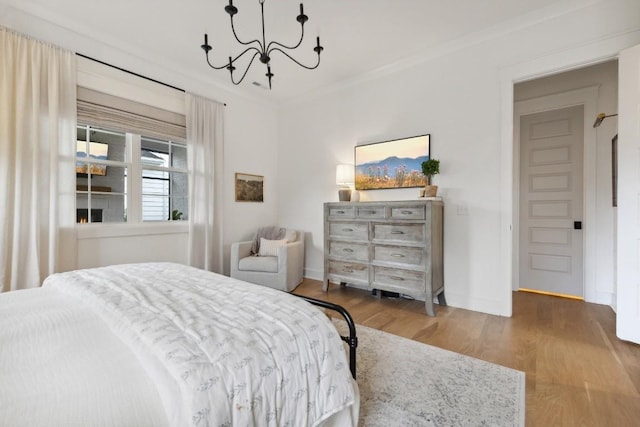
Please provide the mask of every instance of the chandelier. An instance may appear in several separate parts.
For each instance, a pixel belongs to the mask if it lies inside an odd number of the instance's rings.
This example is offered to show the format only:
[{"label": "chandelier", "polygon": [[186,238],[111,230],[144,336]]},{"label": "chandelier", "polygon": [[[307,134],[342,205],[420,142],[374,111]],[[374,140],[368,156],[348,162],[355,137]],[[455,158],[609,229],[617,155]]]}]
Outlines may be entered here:
[{"label": "chandelier", "polygon": [[[208,42],[208,34],[204,33],[204,42],[201,46],[205,53],[207,62],[210,67],[217,70],[225,68],[229,70],[232,83],[236,86],[243,81],[256,57],[267,67],[267,73],[264,75],[268,78],[270,90],[271,88],[271,82],[274,75],[271,70],[270,62],[272,53],[279,52],[283,54],[301,67],[311,70],[317,68],[320,62],[320,54],[324,49],[320,44],[320,38],[316,37],[316,45],[313,49],[317,54],[317,63],[312,66],[305,65],[295,59],[287,52],[295,49],[299,47],[304,37],[304,24],[309,20],[308,16],[304,14],[303,6],[300,2],[300,13],[295,19],[301,24],[301,33],[300,38],[296,44],[291,47],[275,41],[266,42],[264,15],[264,0],[259,0],[261,8],[262,22],[262,40],[257,39],[247,42],[240,40],[236,32],[234,24],[234,15],[238,14],[238,9],[233,5],[233,1],[229,0],[229,4],[225,6],[225,10],[230,16],[231,28],[236,41],[242,45],[248,47],[234,58],[230,55],[227,63],[219,66],[212,64],[209,57],[209,53],[213,48]],[[234,80],[234,73],[237,61],[245,55],[245,54],[253,54],[239,80]]]}]

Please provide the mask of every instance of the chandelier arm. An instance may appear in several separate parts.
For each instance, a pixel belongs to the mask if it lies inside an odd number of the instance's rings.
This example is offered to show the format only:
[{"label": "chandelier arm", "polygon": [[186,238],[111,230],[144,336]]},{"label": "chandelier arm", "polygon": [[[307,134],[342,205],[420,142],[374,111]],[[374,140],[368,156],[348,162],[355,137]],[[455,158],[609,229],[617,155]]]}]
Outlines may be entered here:
[{"label": "chandelier arm", "polygon": [[219,67],[212,64],[210,61],[208,53],[206,53],[206,61],[209,66],[214,69],[218,70],[226,68],[228,65],[229,64],[225,64]]},{"label": "chandelier arm", "polygon": [[[257,43],[260,47],[260,52],[261,54],[264,50],[265,51],[264,45],[257,39],[252,40],[248,42],[244,42],[240,40],[236,32],[234,24],[233,16],[232,15],[230,19],[231,21],[231,26],[232,32],[237,42],[243,45],[249,45],[253,43]],[[263,34],[264,32],[264,23],[263,25]]]},{"label": "chandelier arm", "polygon": [[[231,65],[232,64],[241,57],[248,52],[252,50],[255,50],[254,59],[256,54],[261,54],[261,51],[257,48],[254,46],[252,46],[247,48],[242,52],[234,58],[231,61]],[[225,63],[224,64],[220,66],[216,66],[214,65],[210,62],[208,52],[206,55],[206,59],[209,66],[214,69],[218,70],[228,68],[229,64],[229,62]]]},{"label": "chandelier arm", "polygon": [[[256,52],[253,57],[251,61],[255,58],[255,55],[262,54],[262,53],[259,49],[254,46],[252,46],[247,48],[242,52],[234,58],[231,60],[232,64],[234,63],[240,58],[248,52],[252,50]],[[226,63],[225,67],[230,64]]]},{"label": "chandelier arm", "polygon": [[286,56],[291,60],[300,66],[306,69],[312,70],[317,68],[319,66],[320,62],[320,55],[318,52],[318,58],[317,62],[315,66],[308,66],[303,64],[295,59],[290,55],[288,53],[277,47],[273,48],[272,48],[270,52],[274,51],[278,51],[285,55]]},{"label": "chandelier arm", "polygon": [[293,46],[287,46],[274,40],[269,43],[266,50],[267,50],[267,55],[269,55],[275,48],[270,47],[273,45],[276,45],[286,49],[292,50],[298,48],[301,44],[303,40],[304,36],[304,26],[305,25],[301,24],[301,35],[299,41]]},{"label": "chandelier arm", "polygon": [[[261,54],[261,52],[256,48],[254,47],[250,49],[255,49],[256,51],[252,57],[243,74],[239,81],[235,82],[233,78],[233,74],[231,71],[230,74],[231,80],[234,85],[238,85],[243,81],[249,70],[253,62],[257,55]],[[245,52],[249,50],[248,48]],[[235,58],[239,58],[239,56]]]}]

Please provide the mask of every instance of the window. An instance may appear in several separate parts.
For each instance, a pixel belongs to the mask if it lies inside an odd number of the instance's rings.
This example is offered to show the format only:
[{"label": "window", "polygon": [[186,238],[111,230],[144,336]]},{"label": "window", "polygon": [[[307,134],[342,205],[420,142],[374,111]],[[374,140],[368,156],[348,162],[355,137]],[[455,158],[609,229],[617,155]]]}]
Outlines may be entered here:
[{"label": "window", "polygon": [[[186,220],[188,216],[188,194],[187,151],[185,143],[151,137],[146,137],[138,134],[104,129],[89,125],[79,124],[77,130],[77,140],[76,171],[77,189],[76,194],[77,206],[76,219],[78,223]],[[131,153],[139,153],[136,157]]]},{"label": "window", "polygon": [[[186,130],[186,122],[184,114],[155,107],[151,105],[78,86],[77,95],[77,107],[78,121],[77,134],[76,179],[77,223],[107,222],[112,223],[140,223],[144,221],[159,221],[184,220],[188,219],[188,196]],[[158,93],[155,89],[147,93],[157,98]],[[162,91],[161,99],[172,98]]]},{"label": "window", "polygon": [[76,222],[81,223],[110,222],[127,222],[127,192],[126,178],[132,165],[127,160],[127,149],[126,134],[88,126],[78,125],[77,130],[76,176]]},{"label": "window", "polygon": [[186,146],[180,143],[142,137],[141,142],[140,160],[142,167],[142,217],[144,221],[153,220],[177,220],[184,219],[188,206],[188,183],[186,157]]}]

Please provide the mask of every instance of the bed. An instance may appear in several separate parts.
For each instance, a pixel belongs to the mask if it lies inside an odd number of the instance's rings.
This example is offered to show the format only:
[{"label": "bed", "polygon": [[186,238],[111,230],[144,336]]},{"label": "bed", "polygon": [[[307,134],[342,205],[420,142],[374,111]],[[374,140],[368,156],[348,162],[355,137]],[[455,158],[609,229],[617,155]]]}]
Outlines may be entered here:
[{"label": "bed", "polygon": [[[46,279],[41,288],[0,294],[0,425],[63,426],[356,426],[358,421],[359,398],[354,366],[347,361],[343,339],[355,350],[357,337],[340,337],[327,316],[308,302],[332,306],[317,300],[307,301],[297,296],[179,264],[167,263],[142,263],[121,265],[54,274]],[[355,363],[355,352],[350,357]]]}]

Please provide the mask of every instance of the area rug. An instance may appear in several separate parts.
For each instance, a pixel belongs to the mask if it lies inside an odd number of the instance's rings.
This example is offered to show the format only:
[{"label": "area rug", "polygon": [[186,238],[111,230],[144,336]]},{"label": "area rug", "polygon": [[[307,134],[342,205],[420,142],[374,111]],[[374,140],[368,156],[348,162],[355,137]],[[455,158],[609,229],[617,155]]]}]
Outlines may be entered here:
[{"label": "area rug", "polygon": [[[525,376],[522,372],[362,326],[357,324],[358,345],[357,354],[357,380],[360,392],[360,427],[454,426],[524,426],[525,406]],[[333,320],[342,335],[348,335],[345,321]]]}]

